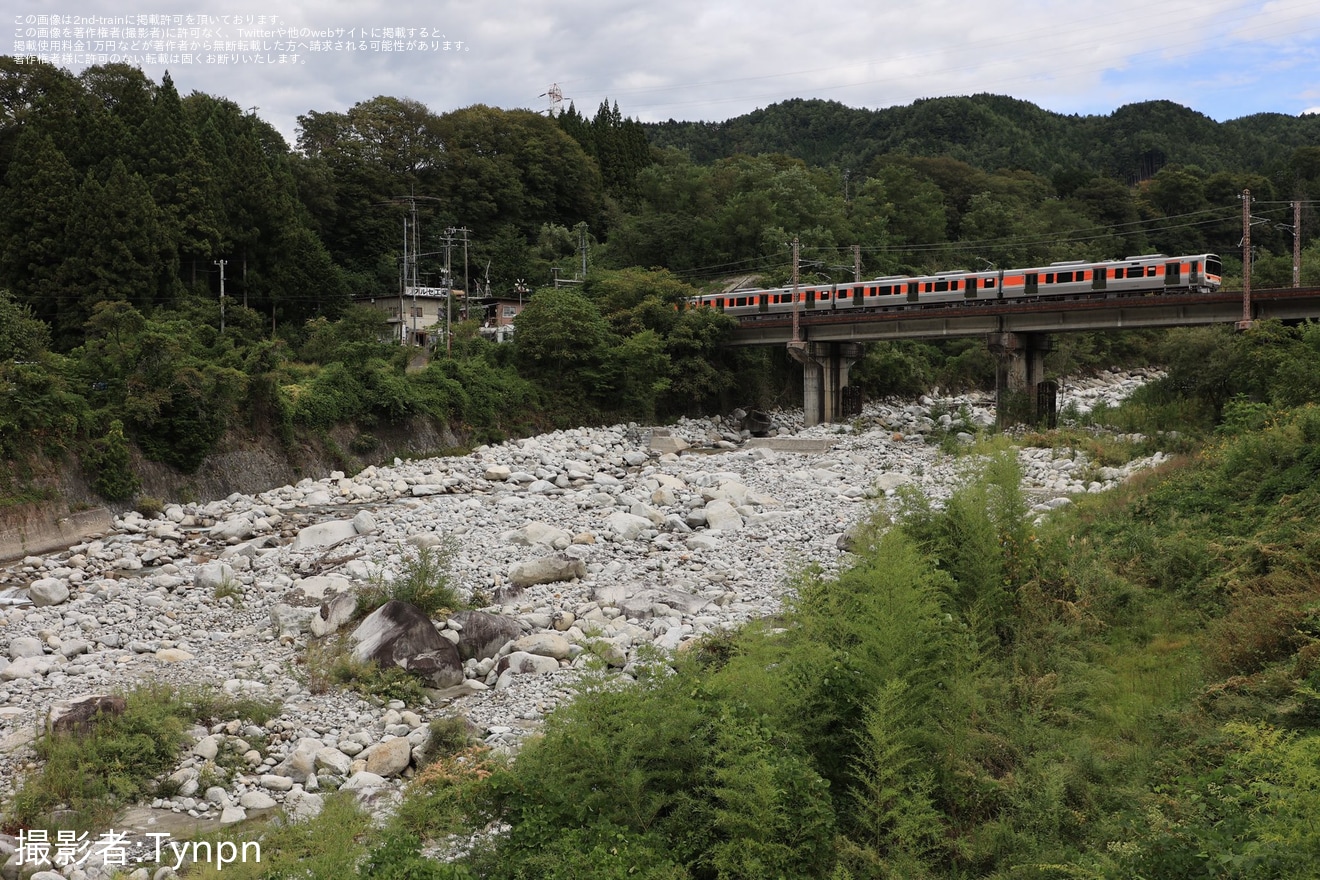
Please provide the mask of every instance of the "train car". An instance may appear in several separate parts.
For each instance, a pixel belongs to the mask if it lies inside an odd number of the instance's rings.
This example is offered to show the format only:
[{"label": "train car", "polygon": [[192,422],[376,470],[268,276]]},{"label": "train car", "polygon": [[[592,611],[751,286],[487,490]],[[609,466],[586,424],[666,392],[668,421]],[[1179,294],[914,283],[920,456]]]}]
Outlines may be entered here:
[{"label": "train car", "polygon": [[1218,255],[1211,254],[1171,257],[1160,254],[1129,256],[1123,260],[1094,263],[1083,261],[1057,262],[1044,267],[1004,270],[1001,290],[1004,298],[1029,297],[1033,298],[1093,296],[1098,293],[1121,295],[1170,291],[1209,292],[1220,289],[1222,268]]},{"label": "train car", "polygon": [[988,301],[1135,295],[1165,292],[1214,292],[1222,285],[1222,265],[1216,254],[1177,256],[1148,254],[1112,261],[1062,261],[1045,266],[1016,269],[948,272],[922,276],[886,276],[863,282],[800,286],[796,292],[787,287],[764,290],[742,290],[693,298],[686,303],[686,308],[714,308],[737,317],[790,313],[796,308],[805,313],[854,310],[871,311],[978,303]]},{"label": "train car", "polygon": [[906,283],[906,301],[911,304],[941,304],[990,299],[998,299],[1001,282],[1001,273],[993,270],[973,272],[964,270],[908,279]]}]

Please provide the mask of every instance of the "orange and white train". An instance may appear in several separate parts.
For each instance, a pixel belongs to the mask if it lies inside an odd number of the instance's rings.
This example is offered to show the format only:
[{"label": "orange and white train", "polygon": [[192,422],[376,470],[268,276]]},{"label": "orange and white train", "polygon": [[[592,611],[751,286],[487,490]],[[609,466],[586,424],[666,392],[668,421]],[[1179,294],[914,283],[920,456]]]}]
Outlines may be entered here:
[{"label": "orange and white train", "polygon": [[[1171,256],[1153,254],[1103,262],[1067,261],[1034,268],[975,271],[957,271],[925,276],[888,276],[867,281],[799,286],[796,295],[799,310],[816,312],[854,309],[876,311],[1009,301],[1023,301],[1162,293],[1209,293],[1220,289],[1222,266],[1217,254]],[[761,290],[742,290],[691,298],[686,308],[712,307],[733,316],[788,313],[795,309],[792,287]]]}]

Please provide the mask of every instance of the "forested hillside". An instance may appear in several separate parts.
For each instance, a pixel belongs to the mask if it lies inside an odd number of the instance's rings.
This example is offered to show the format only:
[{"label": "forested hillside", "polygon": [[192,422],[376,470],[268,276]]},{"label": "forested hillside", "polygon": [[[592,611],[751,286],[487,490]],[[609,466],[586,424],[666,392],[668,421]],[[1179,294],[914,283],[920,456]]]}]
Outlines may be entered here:
[{"label": "forested hillside", "polygon": [[[140,488],[129,450],[187,474],[242,435],[275,438],[291,451],[315,439],[351,467],[378,448],[374,432],[418,417],[444,423],[471,441],[581,420],[664,419],[679,413],[792,401],[796,383],[781,351],[723,349],[731,324],[720,316],[676,311],[681,299],[734,278],[777,284],[790,276],[790,240],[799,236],[808,281],[851,279],[856,244],[864,276],[1157,252],[1223,252],[1230,279],[1238,271],[1242,189],[1252,192],[1257,286],[1286,283],[1291,276],[1292,199],[1303,199],[1304,274],[1315,280],[1312,202],[1320,186],[1317,119],[1262,116],[1221,124],[1165,101],[1122,108],[1107,117],[1065,118],[1004,97],[948,98],[873,113],[826,102],[790,101],[726,123],[643,126],[606,100],[590,117],[571,107],[558,117],[490,107],[430,108],[402,96],[367,97],[343,113],[308,108],[292,146],[267,123],[220,95],[179,95],[167,74],[158,84],[126,65],[97,66],[76,75],[48,65],[0,58],[0,391],[0,448],[9,460],[40,452],[46,461],[77,462],[102,497],[127,502]],[[422,286],[441,286],[448,245],[453,284],[472,292],[536,291],[513,344],[495,345],[478,336],[479,313],[454,310],[454,344],[436,357],[391,343],[385,314],[363,306],[400,295],[404,270]],[[905,381],[962,386],[989,382],[990,366],[972,341],[904,353]],[[1083,342],[1056,369],[1074,369],[1133,346]],[[869,393],[888,393],[894,351],[878,350],[879,365],[858,372]],[[26,498],[20,467],[0,496]],[[326,442],[332,428],[349,430],[352,450]]]},{"label": "forested hillside", "polygon": [[793,99],[720,123],[670,121],[643,125],[653,145],[681,149],[702,164],[739,153],[782,153],[819,166],[835,166],[861,173],[878,158],[892,154],[956,159],[986,171],[1017,168],[1048,177],[1081,169],[1133,184],[1150,177],[1166,164],[1194,165],[1209,173],[1247,170],[1274,176],[1285,166],[1292,150],[1320,143],[1320,115],[1293,117],[1280,114],[1259,114],[1221,124],[1194,110],[1164,100],[1123,106],[1108,116],[1064,116],[1006,96],[982,94],[971,96],[919,100],[907,106],[871,110],[851,108],[834,101]]}]

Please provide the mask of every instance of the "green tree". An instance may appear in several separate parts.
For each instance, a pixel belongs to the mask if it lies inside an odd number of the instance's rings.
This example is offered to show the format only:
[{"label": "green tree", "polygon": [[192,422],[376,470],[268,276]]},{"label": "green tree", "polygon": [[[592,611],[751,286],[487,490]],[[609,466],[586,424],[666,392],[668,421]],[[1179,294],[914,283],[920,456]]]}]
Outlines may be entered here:
[{"label": "green tree", "polygon": [[579,291],[567,288],[545,288],[536,292],[515,321],[515,359],[524,372],[552,390],[560,391],[585,382],[592,385],[613,338],[608,325],[595,305]]},{"label": "green tree", "polygon": [[130,453],[122,422],[116,419],[112,421],[105,436],[93,442],[84,455],[84,461],[92,473],[92,489],[109,501],[127,501],[134,497],[141,486],[140,480],[132,469]]},{"label": "green tree", "polygon": [[[0,280],[41,319],[52,324],[60,320],[61,266],[79,242],[69,236],[69,221],[85,208],[79,201],[79,187],[76,172],[50,137],[28,128],[19,139],[0,194],[0,219],[5,234],[0,246]],[[70,339],[62,334],[61,341],[66,348]]]},{"label": "green tree", "polygon": [[479,104],[445,114],[436,121],[436,132],[444,146],[444,159],[437,186],[445,195],[447,213],[481,237],[494,232],[500,225],[511,223],[526,234],[549,222],[571,227],[582,221],[593,222],[601,209],[602,186],[599,171],[578,143],[547,117],[525,110],[501,110]]},{"label": "green tree", "polygon": [[700,292],[668,271],[660,270],[622,269],[624,270],[592,272],[583,286],[583,294],[595,302],[616,333],[626,335],[649,329],[665,335],[673,328],[680,315],[680,308],[689,297],[697,296]]},{"label": "green tree", "polygon": [[66,237],[74,244],[59,270],[60,306],[55,325],[57,336],[66,346],[80,338],[82,328],[98,302],[116,300],[129,301],[143,309],[160,302],[163,283],[172,276],[168,267],[175,253],[166,233],[162,230],[159,214],[144,180],[137,174],[129,174],[123,162],[115,160],[104,183],[89,171],[78,192],[78,209],[67,218]]},{"label": "green tree", "polygon": [[[138,130],[133,169],[143,176],[160,215],[161,230],[175,253],[168,261],[180,261],[189,282],[196,282],[199,268],[209,269],[209,260],[220,243],[219,218],[217,214],[218,192],[212,172],[185,114],[179,96],[167,71],[154,95],[151,111]],[[167,287],[162,293],[171,294]]]},{"label": "green tree", "polygon": [[711,309],[695,309],[681,312],[665,343],[671,366],[671,381],[664,397],[667,411],[693,414],[723,408],[725,397],[735,386],[737,370],[737,356],[726,344],[736,326],[735,319]]}]

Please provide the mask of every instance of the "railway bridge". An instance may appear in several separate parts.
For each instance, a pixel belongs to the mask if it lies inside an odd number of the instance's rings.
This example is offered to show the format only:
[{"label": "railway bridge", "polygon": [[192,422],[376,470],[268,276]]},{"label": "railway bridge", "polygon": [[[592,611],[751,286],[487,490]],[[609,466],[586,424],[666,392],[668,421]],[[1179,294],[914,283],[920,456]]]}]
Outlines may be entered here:
[{"label": "railway bridge", "polygon": [[1256,320],[1278,319],[1289,323],[1320,317],[1320,287],[1293,288],[1197,293],[1135,292],[1120,296],[1102,294],[1045,300],[1005,300],[868,310],[800,311],[796,340],[793,331],[793,315],[786,313],[743,316],[731,342],[736,345],[784,344],[804,369],[804,403],[807,426],[841,419],[850,366],[861,356],[861,342],[983,336],[997,360],[997,392],[1000,414],[1008,412],[1011,399],[1033,403],[1036,420],[1054,419],[1054,399],[1044,375],[1044,357],[1052,348],[1053,333],[1229,324],[1244,328]]}]

